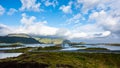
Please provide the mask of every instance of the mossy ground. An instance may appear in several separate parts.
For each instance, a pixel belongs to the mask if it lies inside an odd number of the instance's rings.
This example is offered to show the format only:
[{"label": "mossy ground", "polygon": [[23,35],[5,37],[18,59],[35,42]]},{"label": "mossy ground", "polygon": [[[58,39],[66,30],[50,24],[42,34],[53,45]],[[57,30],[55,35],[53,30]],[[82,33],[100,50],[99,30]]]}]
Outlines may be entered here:
[{"label": "mossy ground", "polygon": [[[10,66],[9,63],[10,62],[14,62],[19,66],[21,64],[25,65],[24,66],[28,63],[28,65],[30,63],[31,65],[30,66],[35,63],[39,65],[41,64],[46,65],[47,68],[119,68],[120,66],[120,54],[112,54],[96,53],[88,53],[72,52],[41,52],[35,53],[37,52],[33,52],[29,53],[26,53],[16,58],[12,58],[4,59],[0,60],[0,66],[5,66],[1,63],[5,63],[9,64],[7,65]],[[38,67],[35,68],[42,68],[38,66]],[[29,65],[28,66],[29,68],[33,68],[31,67],[29,67]],[[44,66],[43,68],[45,68]]]},{"label": "mossy ground", "polygon": [[50,46],[48,47],[43,47],[45,48],[39,47],[38,46],[37,51],[44,50],[57,50],[62,49],[62,47],[54,46]]},{"label": "mossy ground", "polygon": [[85,48],[87,49],[83,49],[86,50],[109,50],[105,48]]}]

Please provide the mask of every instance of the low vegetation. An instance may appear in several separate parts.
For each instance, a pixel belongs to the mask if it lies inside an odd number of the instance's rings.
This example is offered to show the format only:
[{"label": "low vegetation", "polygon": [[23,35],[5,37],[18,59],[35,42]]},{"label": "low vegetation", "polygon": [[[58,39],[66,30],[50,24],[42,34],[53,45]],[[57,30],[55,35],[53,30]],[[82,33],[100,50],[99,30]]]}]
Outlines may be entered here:
[{"label": "low vegetation", "polygon": [[120,54],[111,54],[95,53],[87,53],[71,52],[42,52],[34,53],[36,52],[32,52],[30,53],[26,53],[18,57],[14,58],[9,58],[0,60],[0,68],[11,68],[9,67],[14,68],[35,68],[33,67],[40,68],[119,68],[120,66]]},{"label": "low vegetation", "polygon": [[62,48],[58,46],[50,46],[48,47],[41,47],[37,48],[37,51],[42,50],[58,50]]},{"label": "low vegetation", "polygon": [[79,42],[77,43],[75,42],[70,43],[73,45],[85,45],[87,43],[83,42]]},{"label": "low vegetation", "polygon": [[75,47],[87,47],[83,45],[81,46],[72,46]]},{"label": "low vegetation", "polygon": [[109,50],[105,48],[85,48],[87,49],[83,49],[86,50]]},{"label": "low vegetation", "polygon": [[114,44],[109,44],[107,45],[116,46],[120,46],[120,44],[118,43]]},{"label": "low vegetation", "polygon": [[42,43],[49,44],[61,44],[63,40],[61,39],[57,39],[45,38],[35,38],[36,40]]}]

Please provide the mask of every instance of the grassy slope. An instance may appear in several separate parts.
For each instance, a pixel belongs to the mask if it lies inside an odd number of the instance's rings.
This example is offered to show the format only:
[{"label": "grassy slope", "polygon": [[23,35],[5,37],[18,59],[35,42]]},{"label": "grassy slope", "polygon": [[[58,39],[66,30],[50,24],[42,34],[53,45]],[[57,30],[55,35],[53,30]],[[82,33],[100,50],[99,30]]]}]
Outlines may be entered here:
[{"label": "grassy slope", "polygon": [[87,49],[83,49],[86,50],[109,50],[105,48],[85,48]]},{"label": "grassy slope", "polygon": [[61,44],[63,40],[61,39],[56,39],[44,38],[35,38],[36,40],[42,43],[48,43],[46,44],[52,43],[57,44]]},{"label": "grassy slope", "polygon": [[41,48],[43,47],[38,47],[36,51],[45,50],[57,50],[61,49],[61,47],[53,46],[49,46],[51,47],[47,47]]},{"label": "grassy slope", "polygon": [[60,67],[77,68],[119,68],[120,66],[120,54],[102,54],[98,53],[100,54],[94,53],[79,53],[75,52],[77,53],[73,52],[75,53],[71,52],[40,52],[38,53],[27,53],[22,55],[17,58],[10,58],[2,60],[0,60],[0,64],[5,63],[13,62],[21,64],[28,63],[30,63],[35,64],[33,63],[48,65],[48,67],[53,68]]}]

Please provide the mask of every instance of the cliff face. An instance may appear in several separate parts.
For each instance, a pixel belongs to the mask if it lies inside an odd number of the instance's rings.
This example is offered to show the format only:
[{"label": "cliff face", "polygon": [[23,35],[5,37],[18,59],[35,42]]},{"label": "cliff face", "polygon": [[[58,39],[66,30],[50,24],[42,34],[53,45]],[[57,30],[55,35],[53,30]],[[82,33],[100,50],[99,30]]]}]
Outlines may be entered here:
[{"label": "cliff face", "polygon": [[21,37],[23,36],[17,36],[17,33],[16,35],[10,36],[9,35],[5,36],[0,36],[0,42],[3,43],[19,43],[17,42],[27,44],[32,44],[41,43],[33,38],[29,37],[23,37],[25,36]]}]

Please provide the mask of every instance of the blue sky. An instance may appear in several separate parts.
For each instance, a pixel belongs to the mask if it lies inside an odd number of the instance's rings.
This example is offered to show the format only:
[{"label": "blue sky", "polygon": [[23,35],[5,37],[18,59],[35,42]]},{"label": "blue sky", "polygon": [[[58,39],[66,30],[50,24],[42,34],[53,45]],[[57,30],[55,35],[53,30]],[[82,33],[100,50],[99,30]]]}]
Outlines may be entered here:
[{"label": "blue sky", "polygon": [[119,25],[120,27],[120,8],[118,7],[120,2],[119,0],[115,1],[115,0],[92,0],[0,0],[0,35],[5,35],[11,33],[24,33],[36,35],[41,36],[54,36],[61,37],[69,39],[92,39],[102,39],[100,40],[107,39],[120,39],[120,33],[119,35],[120,30]]},{"label": "blue sky", "polygon": [[[38,3],[36,2],[41,2],[40,10],[41,9],[44,11],[36,12],[33,11],[35,10],[31,11],[26,10],[21,12],[19,11],[15,13],[12,15],[7,15],[7,11],[8,13],[10,8],[15,8],[13,9],[20,10],[18,9],[22,6],[22,2],[21,4],[20,0],[8,0],[10,1],[6,0],[0,0],[0,5],[1,5],[5,8],[6,12],[5,14],[0,17],[2,21],[0,21],[5,23],[3,24],[10,25],[19,25],[20,22],[19,21],[21,17],[21,14],[24,13],[25,13],[30,16],[35,16],[39,19],[37,20],[44,20],[44,19],[48,21],[49,23],[48,24],[52,26],[55,26],[65,22],[66,21],[62,21],[66,19],[63,18],[63,12],[62,14],[61,10],[59,10],[60,5],[65,4],[67,4],[68,1],[65,1],[61,2],[60,0],[59,4],[61,4],[56,6],[57,7],[50,6],[46,7],[43,3],[43,1],[39,0],[35,2]],[[66,16],[72,16],[67,14],[66,14]],[[8,22],[6,19],[6,18],[9,20]],[[13,3],[14,1],[14,5]]]},{"label": "blue sky", "polygon": [[[20,11],[13,13],[15,14],[9,15],[6,13],[9,12],[10,9],[13,8],[17,10],[19,10],[22,5],[21,1],[19,0],[8,0],[10,1],[6,0],[0,0],[0,5],[5,8],[6,12],[5,14],[0,17],[1,18],[1,22],[2,22],[7,25],[20,25],[19,19],[20,21],[21,17],[21,14],[24,13],[25,13],[30,16],[34,16],[38,18],[38,20],[47,20],[49,22],[48,25],[56,27],[57,25],[57,27],[61,27],[61,25],[61,24],[65,24],[67,22],[64,20],[71,18],[71,17],[79,12],[79,10],[74,8],[74,5],[73,8],[71,6],[72,12],[72,13],[67,12],[67,13],[62,12],[62,10],[60,10],[60,7],[63,5],[68,5],[69,2],[73,0],[60,0],[56,1],[59,3],[55,4],[55,7],[51,6],[53,5],[47,6],[45,6],[44,1],[40,0],[36,1],[36,3],[39,3],[39,1],[41,5],[40,5],[39,9],[43,10],[39,12],[34,12],[34,9],[33,11],[25,10],[20,12]],[[72,26],[70,25],[66,25],[70,27]],[[51,3],[53,0],[50,0]],[[62,27],[66,27],[67,26],[62,26]],[[8,20],[5,19],[7,18]],[[13,3],[14,1],[14,5]]]}]

